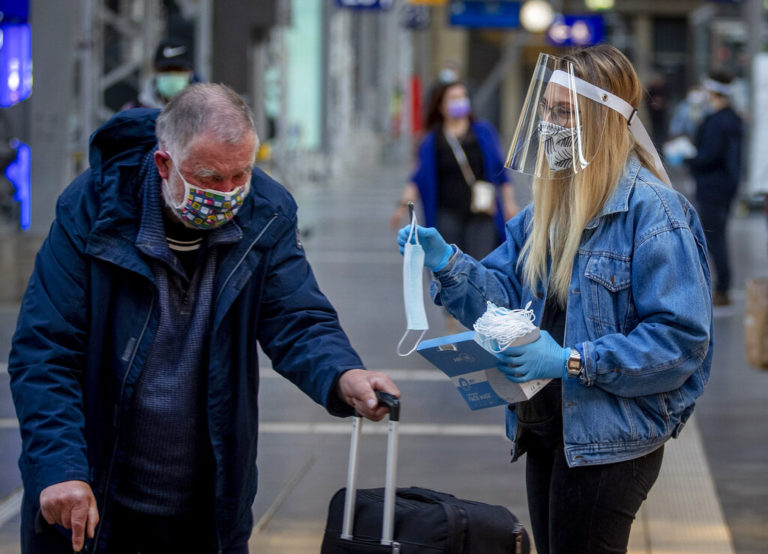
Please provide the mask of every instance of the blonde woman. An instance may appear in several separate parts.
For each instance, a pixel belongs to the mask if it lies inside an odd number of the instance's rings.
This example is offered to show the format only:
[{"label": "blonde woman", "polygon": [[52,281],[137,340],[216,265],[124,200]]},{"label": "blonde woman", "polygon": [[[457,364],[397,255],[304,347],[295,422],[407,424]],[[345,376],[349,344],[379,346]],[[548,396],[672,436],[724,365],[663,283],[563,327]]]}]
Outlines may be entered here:
[{"label": "blonde woman", "polygon": [[[665,442],[680,433],[707,381],[712,359],[712,299],[704,236],[697,214],[686,199],[667,185],[668,177],[636,112],[644,94],[634,68],[623,54],[607,44],[572,52],[563,58],[540,55],[506,164],[512,169],[533,175],[533,203],[506,224],[506,241],[480,263],[446,242],[433,228],[419,230],[419,239],[426,253],[425,264],[433,272],[435,299],[466,326],[471,326],[485,310],[487,301],[514,309],[530,304],[542,333],[536,343],[508,349],[499,356],[499,369],[514,383],[549,377],[550,383],[532,399],[510,406],[506,413],[513,461],[526,452],[527,495],[536,547],[539,554],[625,552],[633,518],[659,474]],[[397,237],[402,250],[407,237],[408,226]]]}]

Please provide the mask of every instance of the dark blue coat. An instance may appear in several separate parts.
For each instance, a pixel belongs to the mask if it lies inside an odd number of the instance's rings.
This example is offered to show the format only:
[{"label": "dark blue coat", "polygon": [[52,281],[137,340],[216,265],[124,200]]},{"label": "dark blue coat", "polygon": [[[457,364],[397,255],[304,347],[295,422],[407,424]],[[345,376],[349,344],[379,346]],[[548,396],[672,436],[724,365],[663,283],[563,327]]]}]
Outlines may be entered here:
[{"label": "dark blue coat", "polygon": [[[119,481],[121,464],[126,455],[116,437],[130,418],[133,393],[158,329],[157,291],[152,272],[135,244],[139,225],[142,189],[137,174],[142,158],[155,146],[154,121],[158,111],[142,109],[119,113],[92,135],[89,168],[62,193],[50,233],[40,250],[23,302],[10,356],[9,371],[23,442],[20,464],[28,509],[36,510],[41,489],[70,479],[91,482],[102,518],[96,551],[103,551],[110,529],[109,497]],[[297,236],[296,205],[286,189],[255,168],[251,191],[234,221],[244,231],[241,242],[221,247],[214,285],[215,297],[209,349],[207,414],[216,467],[215,482],[216,528],[223,551],[243,549],[252,528],[251,506],[258,486],[256,465],[259,375],[257,341],[272,361],[275,369],[335,415],[351,415],[351,408],[336,398],[335,384],[342,371],[363,366],[339,324],[337,315],[317,284]],[[31,520],[25,519],[22,536],[32,537]]]},{"label": "dark blue coat", "polygon": [[742,160],[743,122],[731,107],[726,107],[706,117],[699,128],[696,137],[697,156],[687,160],[696,183],[696,196],[699,201],[723,203],[726,207],[736,194],[741,176]]},{"label": "dark blue coat", "polygon": [[[435,227],[437,214],[437,191],[436,130],[426,134],[419,147],[418,154],[417,166],[411,177],[411,181],[418,187],[425,219],[424,225],[428,227]],[[496,186],[496,211],[494,219],[498,237],[505,237],[503,206],[499,187],[509,181],[501,158],[497,136],[493,128],[489,123],[481,121],[473,121],[471,126],[477,138],[482,154],[486,180]]]}]

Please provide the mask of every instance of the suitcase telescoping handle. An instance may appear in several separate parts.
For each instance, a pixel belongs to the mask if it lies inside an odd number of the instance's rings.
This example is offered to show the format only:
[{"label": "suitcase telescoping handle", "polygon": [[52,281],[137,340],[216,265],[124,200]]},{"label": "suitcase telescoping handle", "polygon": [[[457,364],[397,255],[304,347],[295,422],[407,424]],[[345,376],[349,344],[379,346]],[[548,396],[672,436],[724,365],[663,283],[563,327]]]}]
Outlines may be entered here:
[{"label": "suitcase telescoping handle", "polygon": [[[381,545],[391,545],[393,541],[394,505],[396,483],[396,472],[398,437],[398,428],[400,409],[400,402],[398,398],[391,394],[376,390],[379,406],[386,406],[389,411],[385,488]],[[350,449],[342,531],[341,538],[348,540],[353,539],[353,529],[356,493],[359,444],[362,428],[362,418],[359,413],[355,413]]]}]

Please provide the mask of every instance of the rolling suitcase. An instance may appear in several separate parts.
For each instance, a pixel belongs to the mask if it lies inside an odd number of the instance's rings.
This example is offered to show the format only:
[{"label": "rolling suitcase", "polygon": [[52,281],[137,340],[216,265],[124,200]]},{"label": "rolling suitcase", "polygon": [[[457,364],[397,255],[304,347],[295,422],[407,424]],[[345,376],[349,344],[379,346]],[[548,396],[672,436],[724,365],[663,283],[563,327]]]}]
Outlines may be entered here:
[{"label": "rolling suitcase", "polygon": [[384,393],[377,393],[380,403],[390,409],[387,452],[385,488],[356,490],[359,442],[362,428],[362,418],[355,414],[350,448],[347,486],[336,492],[330,502],[321,554],[356,554],[379,553],[420,554],[527,554],[530,550],[530,540],[524,528],[514,515],[506,508],[457,498],[450,494],[417,487],[395,489],[399,414],[400,405],[397,397]]}]

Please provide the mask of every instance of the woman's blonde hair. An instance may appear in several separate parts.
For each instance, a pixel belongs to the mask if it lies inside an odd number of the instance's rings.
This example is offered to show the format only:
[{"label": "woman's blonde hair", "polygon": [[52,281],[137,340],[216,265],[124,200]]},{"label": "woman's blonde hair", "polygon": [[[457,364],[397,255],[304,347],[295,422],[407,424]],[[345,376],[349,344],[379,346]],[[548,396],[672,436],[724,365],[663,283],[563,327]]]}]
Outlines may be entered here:
[{"label": "woman's blonde hair", "polygon": [[[533,216],[532,229],[521,252],[525,282],[534,291],[546,280],[548,259],[551,255],[549,293],[555,296],[561,306],[566,305],[573,264],[584,230],[588,222],[597,215],[613,192],[622,174],[627,159],[634,151],[643,165],[655,172],[652,157],[632,138],[626,118],[616,111],[585,101],[580,111],[584,151],[596,153],[585,169],[569,178],[561,179],[535,178],[533,182]],[[643,89],[634,68],[624,54],[611,45],[600,45],[571,51],[563,58],[572,63],[576,76],[618,96],[637,109],[643,97]],[[593,111],[605,110],[598,118]]]}]

